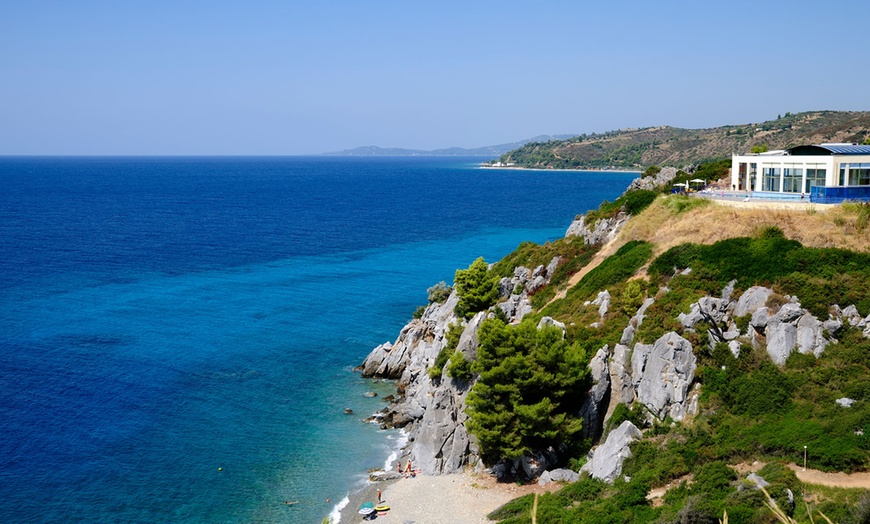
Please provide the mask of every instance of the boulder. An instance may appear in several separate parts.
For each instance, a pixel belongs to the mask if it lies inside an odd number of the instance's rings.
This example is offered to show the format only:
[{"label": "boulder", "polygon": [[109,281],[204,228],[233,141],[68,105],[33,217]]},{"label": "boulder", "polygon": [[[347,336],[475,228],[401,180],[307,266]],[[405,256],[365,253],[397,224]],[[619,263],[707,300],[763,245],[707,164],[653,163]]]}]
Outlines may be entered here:
[{"label": "boulder", "polygon": [[605,442],[592,451],[589,461],[581,468],[581,472],[588,472],[592,477],[612,484],[622,474],[622,467],[625,459],[631,456],[630,444],[642,437],[641,431],[629,421],[624,421],[620,426],[609,433]]},{"label": "boulder", "polygon": [[764,478],[760,476],[755,473],[751,473],[745,478],[749,481],[753,483],[756,489],[766,488],[771,484],[764,479]]},{"label": "boulder", "polygon": [[855,305],[851,305],[841,310],[841,314],[844,319],[849,322],[849,324],[855,327],[863,327],[866,322],[864,318],[860,315]]},{"label": "boulder", "polygon": [[680,421],[685,417],[687,406],[687,394],[694,379],[697,362],[690,342],[672,331],[657,339],[653,345],[636,344],[631,358],[632,379],[638,401],[644,404],[654,416],[661,420],[670,415],[673,420]]},{"label": "boulder", "polygon": [[847,408],[851,407],[855,401],[855,400],[848,398],[840,398],[835,400],[835,402],[842,407]]},{"label": "boulder", "polygon": [[569,469],[562,468],[558,469],[546,471],[539,476],[538,485],[545,485],[554,482],[572,483],[578,481],[580,476],[578,473]]},{"label": "boulder", "polygon": [[539,330],[546,326],[554,326],[560,328],[563,332],[567,329],[564,323],[557,321],[551,317],[546,316],[542,317],[537,326]]},{"label": "boulder", "polygon": [[599,305],[599,315],[602,319],[606,315],[611,301],[611,297],[609,291],[605,290],[598,293],[597,298],[590,303],[593,305]]},{"label": "boulder", "polygon": [[760,308],[764,307],[773,289],[760,286],[753,286],[748,289],[741,295],[736,304],[732,313],[734,317],[740,317],[753,313]]}]

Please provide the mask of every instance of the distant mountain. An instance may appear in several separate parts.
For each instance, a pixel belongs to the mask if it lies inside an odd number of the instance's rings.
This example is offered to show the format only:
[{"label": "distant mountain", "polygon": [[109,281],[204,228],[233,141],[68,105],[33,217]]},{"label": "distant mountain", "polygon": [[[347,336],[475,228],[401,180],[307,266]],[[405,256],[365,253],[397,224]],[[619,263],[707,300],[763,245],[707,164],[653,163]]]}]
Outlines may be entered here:
[{"label": "distant mountain", "polygon": [[617,130],[599,134],[581,135],[565,139],[530,142],[500,156],[499,161],[532,168],[633,168],[638,169],[652,165],[681,167],[710,160],[729,157],[733,153],[749,153],[753,146],[767,147],[771,150],[788,148],[796,145],[835,142],[859,143],[870,137],[870,112],[814,111],[794,114],[787,113],[774,120],[758,123],[730,125],[706,129],[684,129],[666,126]]},{"label": "distant mountain", "polygon": [[421,150],[397,148],[384,148],[376,146],[364,146],[342,151],[323,153],[328,156],[482,156],[490,158],[501,155],[521,147],[529,142],[544,142],[552,140],[562,140],[572,138],[574,134],[565,134],[561,135],[541,135],[517,142],[468,149],[459,147],[431,150]]}]

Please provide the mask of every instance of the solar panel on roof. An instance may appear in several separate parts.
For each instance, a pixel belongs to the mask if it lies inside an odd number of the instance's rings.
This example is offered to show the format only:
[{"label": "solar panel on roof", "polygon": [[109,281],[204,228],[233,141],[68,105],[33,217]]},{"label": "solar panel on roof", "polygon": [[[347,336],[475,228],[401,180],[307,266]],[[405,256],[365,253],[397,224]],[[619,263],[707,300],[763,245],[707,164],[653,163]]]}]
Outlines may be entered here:
[{"label": "solar panel on roof", "polygon": [[835,154],[848,155],[870,155],[870,145],[826,145],[824,146],[820,146],[830,151]]}]

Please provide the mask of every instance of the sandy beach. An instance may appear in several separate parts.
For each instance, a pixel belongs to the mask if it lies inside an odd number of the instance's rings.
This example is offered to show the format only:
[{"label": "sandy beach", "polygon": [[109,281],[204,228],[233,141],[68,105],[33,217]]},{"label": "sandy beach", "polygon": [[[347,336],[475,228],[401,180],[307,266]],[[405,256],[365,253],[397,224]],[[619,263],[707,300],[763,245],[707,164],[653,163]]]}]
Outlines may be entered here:
[{"label": "sandy beach", "polygon": [[514,498],[530,493],[555,490],[562,486],[554,483],[545,488],[534,484],[522,486],[511,483],[497,483],[493,477],[483,474],[460,473],[451,475],[431,476],[418,475],[412,478],[405,478],[394,481],[371,484],[361,493],[351,496],[351,500],[341,513],[341,524],[362,522],[362,517],[357,513],[361,502],[376,501],[376,489],[381,488],[383,501],[392,508],[384,515],[375,520],[384,524],[481,524],[490,523],[486,515]]}]

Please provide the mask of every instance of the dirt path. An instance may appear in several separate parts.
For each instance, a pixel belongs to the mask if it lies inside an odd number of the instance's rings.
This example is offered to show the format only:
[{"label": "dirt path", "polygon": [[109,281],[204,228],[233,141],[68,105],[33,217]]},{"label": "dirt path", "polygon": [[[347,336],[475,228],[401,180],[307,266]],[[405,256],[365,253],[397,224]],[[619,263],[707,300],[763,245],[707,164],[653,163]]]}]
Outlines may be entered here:
[{"label": "dirt path", "polygon": [[590,262],[579,271],[570,277],[565,287],[557,292],[555,296],[543,308],[557,300],[563,299],[566,295],[567,291],[577,284],[581,279],[593,269],[602,263],[606,258],[615,253],[624,242],[619,240],[619,234],[616,237],[605,244],[593,257]]},{"label": "dirt path", "polygon": [[803,470],[803,468],[795,464],[791,464],[787,466],[794,471],[799,480],[805,483],[833,487],[870,489],[870,472],[864,472],[848,474],[839,472],[833,473],[819,471],[811,469]]}]

